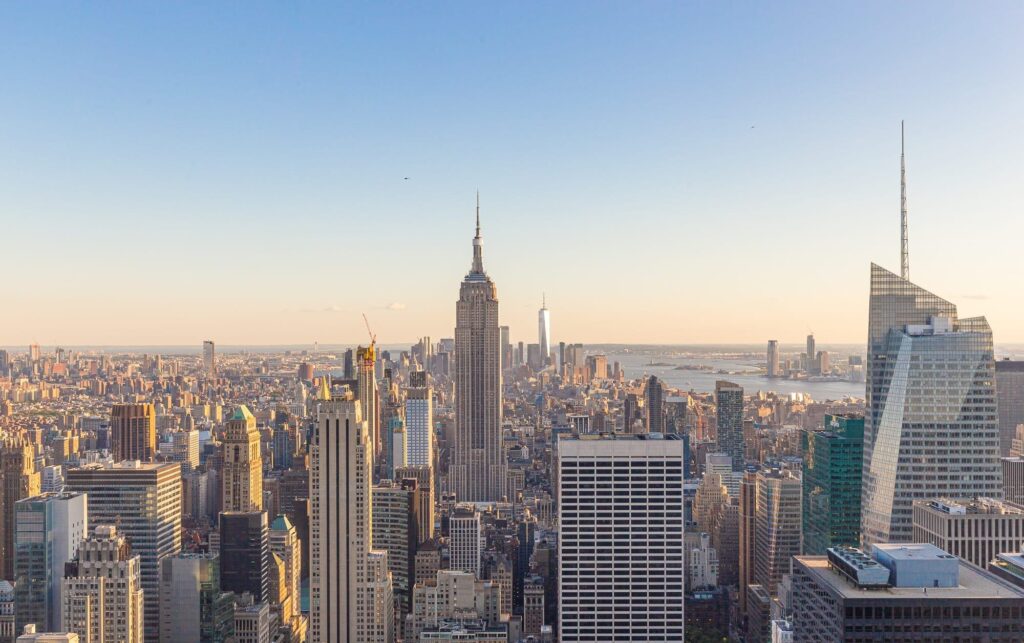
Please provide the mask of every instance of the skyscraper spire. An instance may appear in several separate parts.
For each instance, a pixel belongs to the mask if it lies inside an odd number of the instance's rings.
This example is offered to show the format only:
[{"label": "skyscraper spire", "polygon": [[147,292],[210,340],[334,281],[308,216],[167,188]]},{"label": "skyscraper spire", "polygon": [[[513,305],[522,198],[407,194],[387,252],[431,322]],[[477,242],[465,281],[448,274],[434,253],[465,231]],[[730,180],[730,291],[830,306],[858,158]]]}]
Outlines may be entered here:
[{"label": "skyscraper spire", "polygon": [[471,273],[478,274],[483,274],[484,272],[482,261],[482,241],[480,227],[479,191],[477,191],[476,200],[476,233],[473,242],[473,263]]},{"label": "skyscraper spire", "polygon": [[909,257],[908,234],[908,223],[906,189],[905,149],[904,134],[904,124],[901,119],[901,277],[905,280],[909,280]]}]

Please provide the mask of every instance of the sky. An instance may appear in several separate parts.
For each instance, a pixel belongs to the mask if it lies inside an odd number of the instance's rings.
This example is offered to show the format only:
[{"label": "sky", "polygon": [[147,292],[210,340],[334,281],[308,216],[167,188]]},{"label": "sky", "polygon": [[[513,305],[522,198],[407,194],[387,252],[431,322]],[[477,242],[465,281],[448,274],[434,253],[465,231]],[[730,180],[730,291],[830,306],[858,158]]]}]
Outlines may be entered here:
[{"label": "sky", "polygon": [[214,2],[206,3],[10,2],[0,4],[0,251],[5,270],[0,296],[0,345],[197,344],[208,338],[224,344],[350,343],[366,339],[363,312],[384,344],[452,336],[459,283],[470,267],[475,193],[480,192],[485,267],[497,284],[502,318],[516,341],[536,341],[537,310],[546,292],[555,341],[652,343],[797,342],[812,330],[822,343],[865,342],[870,261],[899,271],[899,121],[906,120],[911,280],[958,304],[962,315],[987,315],[998,343],[1024,342],[1021,242],[1024,232],[1024,4],[1017,2],[788,2],[587,2]]}]

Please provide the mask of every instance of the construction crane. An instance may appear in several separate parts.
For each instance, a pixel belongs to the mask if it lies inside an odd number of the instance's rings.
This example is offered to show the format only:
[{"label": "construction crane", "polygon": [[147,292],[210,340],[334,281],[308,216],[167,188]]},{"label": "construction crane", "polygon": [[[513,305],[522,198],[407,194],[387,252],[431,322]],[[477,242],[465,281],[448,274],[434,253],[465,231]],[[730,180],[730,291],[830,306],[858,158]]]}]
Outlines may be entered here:
[{"label": "construction crane", "polygon": [[366,363],[373,364],[375,361],[375,355],[376,335],[372,330],[368,321],[366,314],[362,313],[363,320],[370,338],[370,344],[363,354],[363,358]]}]

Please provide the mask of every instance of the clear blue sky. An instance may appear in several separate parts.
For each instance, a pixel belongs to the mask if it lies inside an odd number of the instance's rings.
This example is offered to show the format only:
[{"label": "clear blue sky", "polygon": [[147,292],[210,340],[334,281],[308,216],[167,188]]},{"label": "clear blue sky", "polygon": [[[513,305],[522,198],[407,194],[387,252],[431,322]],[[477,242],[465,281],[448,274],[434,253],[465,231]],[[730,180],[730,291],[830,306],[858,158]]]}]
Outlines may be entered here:
[{"label": "clear blue sky", "polygon": [[869,261],[898,268],[898,121],[907,120],[912,279],[959,304],[963,314],[987,314],[999,342],[1024,342],[1021,242],[1024,232],[1024,5],[1018,2],[716,3],[588,2],[323,3],[149,3],[7,2],[0,7],[0,233],[5,269],[0,343],[193,344],[209,336],[225,344],[357,341],[365,336],[359,312],[367,312],[385,343],[451,335],[458,283],[470,265],[474,190],[481,189],[486,266],[498,285],[503,317],[515,339],[533,340],[541,292],[547,291],[555,340],[653,342],[797,341],[812,328],[822,342],[864,342]]}]

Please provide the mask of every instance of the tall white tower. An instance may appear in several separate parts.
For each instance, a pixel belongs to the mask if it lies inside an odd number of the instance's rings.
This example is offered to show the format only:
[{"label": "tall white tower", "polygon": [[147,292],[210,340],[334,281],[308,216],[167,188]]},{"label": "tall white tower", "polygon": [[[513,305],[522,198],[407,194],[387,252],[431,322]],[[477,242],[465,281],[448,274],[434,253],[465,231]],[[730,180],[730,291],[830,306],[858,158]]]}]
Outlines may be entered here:
[{"label": "tall white tower", "polygon": [[[387,553],[372,551],[372,478],[373,460],[368,426],[362,416],[360,402],[349,395],[334,399],[325,384],[322,390],[311,448],[310,493],[312,507],[311,526],[310,640],[325,643],[390,643],[393,639],[393,631],[379,623],[378,605],[391,601],[391,577],[385,562],[383,569],[376,558]],[[371,555],[376,557],[371,565]]]},{"label": "tall white tower", "polygon": [[550,312],[546,305],[546,295],[542,297],[542,306],[538,313],[538,341],[540,348],[542,366],[546,364],[551,352],[550,329]]}]

